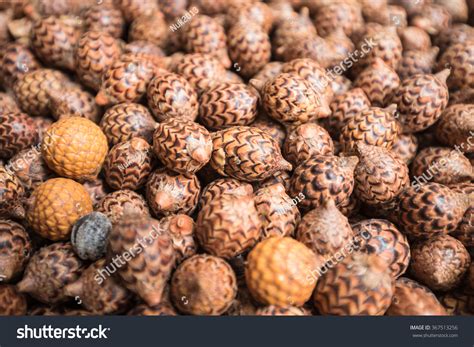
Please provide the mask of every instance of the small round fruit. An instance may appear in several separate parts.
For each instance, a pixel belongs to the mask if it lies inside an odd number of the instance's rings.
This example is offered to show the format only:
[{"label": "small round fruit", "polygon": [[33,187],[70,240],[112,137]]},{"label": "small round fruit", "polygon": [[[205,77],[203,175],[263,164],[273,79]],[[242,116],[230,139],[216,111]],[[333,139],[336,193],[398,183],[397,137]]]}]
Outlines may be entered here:
[{"label": "small round fruit", "polygon": [[93,212],[80,218],[73,226],[71,236],[71,243],[76,253],[81,259],[95,261],[104,256],[106,252],[107,238],[112,228],[112,225],[108,218],[103,214],[99,212]]}]

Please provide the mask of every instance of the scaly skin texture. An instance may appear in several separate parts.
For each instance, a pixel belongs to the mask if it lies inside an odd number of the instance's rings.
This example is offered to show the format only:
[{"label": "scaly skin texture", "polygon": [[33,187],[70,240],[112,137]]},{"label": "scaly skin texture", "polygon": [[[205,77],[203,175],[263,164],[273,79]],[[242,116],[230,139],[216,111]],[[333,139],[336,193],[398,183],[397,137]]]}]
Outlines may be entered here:
[{"label": "scaly skin texture", "polygon": [[408,165],[412,162],[415,157],[417,153],[418,147],[418,141],[417,137],[413,134],[400,134],[397,139],[392,146],[391,151],[394,153]]},{"label": "scaly skin texture", "polygon": [[405,234],[411,237],[431,237],[440,234],[446,234],[454,231],[462,220],[464,214],[469,207],[468,196],[460,193],[456,193],[447,187],[437,183],[428,183],[423,185],[416,184],[405,189],[399,196],[398,213],[399,224],[403,227]]},{"label": "scaly skin texture", "polygon": [[265,116],[259,116],[250,126],[258,128],[266,133],[272,137],[279,145],[282,150],[283,148],[284,142],[287,135],[284,126],[270,118]]},{"label": "scaly skin texture", "polygon": [[203,206],[198,215],[196,229],[196,236],[201,246],[210,254],[228,259],[232,258],[240,254],[254,246],[258,241],[261,235],[261,221],[253,197],[248,195],[243,196],[227,194],[222,194]]},{"label": "scaly skin texture", "polygon": [[386,270],[386,264],[376,255],[369,255],[358,253],[354,253],[343,259],[344,260],[328,270],[326,274],[319,279],[313,297],[314,303],[320,314],[327,315],[383,315],[390,305],[393,293],[393,281],[390,275]]},{"label": "scaly skin texture", "polygon": [[449,28],[440,33],[434,39],[435,45],[439,47],[440,51],[443,52],[452,45],[460,43],[464,43],[473,39],[474,37],[474,28],[468,24],[462,23],[455,23]]},{"label": "scaly skin texture", "polygon": [[273,14],[270,8],[267,4],[260,2],[238,2],[229,1],[229,7],[226,14],[226,22],[229,27],[237,23],[246,25],[250,22],[254,23],[262,28],[265,32],[269,32],[272,28],[274,17],[273,19]]},{"label": "scaly skin texture", "polygon": [[213,87],[203,92],[199,101],[199,114],[200,122],[209,129],[216,130],[221,130],[233,126],[244,125],[248,125],[254,121],[257,115],[258,98],[257,94],[243,83],[216,83]]},{"label": "scaly skin texture", "polygon": [[68,117],[59,120],[51,125],[46,132],[42,141],[41,151],[44,159],[49,167],[58,174],[62,176],[78,180],[95,179],[100,171],[108,151],[107,138],[98,126],[88,119],[80,117]]},{"label": "scaly skin texture", "polygon": [[92,202],[89,195],[82,185],[70,179],[62,178],[53,178],[43,183],[36,188],[32,194],[28,202],[27,217],[28,222],[35,232],[45,238],[55,241],[69,238],[73,224],[81,217],[93,211]]},{"label": "scaly skin texture", "polygon": [[197,118],[199,105],[197,95],[193,87],[186,79],[179,75],[173,73],[163,72],[154,77],[150,83],[147,90],[147,98],[148,104],[153,114],[158,121],[164,121],[171,118],[178,118],[187,119],[192,121]]},{"label": "scaly skin texture", "polygon": [[354,186],[354,170],[358,162],[357,157],[343,157],[314,155],[296,168],[291,179],[290,196],[296,196],[300,193],[304,194],[305,198],[299,203],[299,207],[305,210],[318,207],[326,201],[332,198],[337,205],[347,201],[352,193]]},{"label": "scaly skin texture", "polygon": [[280,307],[273,305],[268,306],[264,307],[258,309],[255,314],[258,316],[311,316],[310,312],[306,309],[301,307],[292,306]]},{"label": "scaly skin texture", "polygon": [[401,80],[411,77],[418,74],[431,74],[434,66],[436,62],[436,58],[440,48],[434,47],[427,51],[408,51],[404,52],[402,59],[398,67],[397,71],[399,76]]},{"label": "scaly skin texture", "polygon": [[354,32],[358,30],[363,26],[364,22],[359,4],[343,3],[335,3],[322,6],[317,13],[314,22],[318,33],[324,37],[328,35],[339,27],[343,28],[346,35],[350,36]]},{"label": "scaly skin texture", "polygon": [[171,281],[171,298],[176,307],[184,313],[196,315],[220,315],[228,309],[236,296],[237,290],[237,281],[234,272],[228,263],[220,258],[208,255],[195,255],[182,263],[175,272]]},{"label": "scaly skin texture", "polygon": [[129,140],[134,137],[142,137],[149,143],[151,143],[156,124],[148,109],[142,105],[133,103],[122,103],[109,108],[101,119],[100,126],[106,136],[110,146]]},{"label": "scaly skin texture", "polygon": [[469,268],[471,259],[468,252],[461,242],[450,236],[446,235],[436,235],[427,240],[416,243],[412,246],[412,260],[410,264],[410,271],[414,278],[425,284],[431,289],[437,291],[447,291],[456,287],[461,281],[463,276]]},{"label": "scaly skin texture", "polygon": [[276,172],[280,170],[291,170],[291,165],[283,159],[278,144],[269,135],[257,128],[242,126],[237,126],[213,133],[213,152],[210,164],[219,174],[249,182],[261,181],[271,176]]},{"label": "scaly skin texture", "polygon": [[41,66],[38,61],[30,50],[25,44],[14,42],[6,45],[0,50],[0,83],[6,88],[12,88],[17,80],[22,76],[28,72],[36,70]]},{"label": "scaly skin texture", "polygon": [[125,287],[139,295],[148,305],[153,306],[159,304],[162,300],[163,291],[170,276],[176,260],[176,256],[170,236],[165,232],[160,229],[160,224],[157,220],[150,218],[141,218],[135,215],[129,215],[114,227],[109,237],[109,245],[108,260],[109,262],[117,256],[121,256],[125,252],[130,252],[130,249],[136,249],[139,241],[141,242],[141,252],[134,255],[124,266],[120,267],[117,271]]},{"label": "scaly skin texture", "polygon": [[268,35],[261,27],[254,23],[250,22],[233,25],[228,33],[228,40],[227,40],[229,55],[234,63],[233,66],[240,75],[249,78],[253,76],[263,68],[271,59],[271,43]]},{"label": "scaly skin texture", "polygon": [[188,6],[188,0],[158,0],[158,4],[160,9],[167,18],[168,19],[173,19],[182,15],[186,10]]},{"label": "scaly skin texture", "polygon": [[93,95],[78,86],[74,86],[61,91],[61,93],[53,90],[50,94],[50,107],[52,115],[56,119],[60,119],[66,117],[74,116],[87,118],[95,123],[99,122],[102,113],[95,101]]},{"label": "scaly skin texture", "polygon": [[118,41],[113,36],[103,32],[104,31],[89,31],[80,37],[75,53],[76,55],[76,72],[83,84],[96,91],[100,89],[102,78],[105,72],[121,54],[121,49]]},{"label": "scaly skin texture", "polygon": [[113,225],[119,223],[126,213],[133,213],[140,216],[140,218],[145,218],[151,216],[146,202],[142,196],[130,190],[119,190],[108,194],[98,203],[97,211],[101,212],[107,216]]},{"label": "scaly skin texture", "polygon": [[14,97],[8,93],[0,92],[0,112],[4,113],[7,112],[17,113],[21,111]]},{"label": "scaly skin texture", "polygon": [[23,219],[25,215],[25,211],[23,205],[23,198],[25,194],[25,191],[20,181],[17,176],[13,174],[10,170],[2,165],[0,165],[0,217],[10,217]]},{"label": "scaly skin texture", "polygon": [[110,4],[104,3],[99,4],[101,5],[91,6],[84,14],[84,22],[86,27],[88,31],[98,31],[106,33],[110,35],[115,38],[121,38],[123,33],[125,23],[122,12],[117,8]]},{"label": "scaly skin texture", "polygon": [[347,218],[337,208],[333,200],[328,200],[327,202],[305,214],[298,226],[296,235],[296,239],[304,244],[316,253],[326,258],[331,257],[337,252],[343,249],[344,246],[351,243],[354,235]]},{"label": "scaly skin texture", "polygon": [[[132,294],[120,284],[115,277],[109,276],[104,279],[98,275],[100,270],[105,268],[107,264],[105,259],[101,259],[91,265],[85,269],[78,280],[69,284],[64,288],[64,292],[71,297],[79,297],[82,306],[95,315],[117,314],[125,311],[130,307],[132,300]],[[100,280],[95,280],[97,276]]]},{"label": "scaly skin texture", "polygon": [[208,130],[201,125],[191,121],[183,119],[171,118],[159,124],[154,134],[153,147],[154,152],[158,159],[169,169],[184,174],[193,174],[199,170],[210,160],[212,152],[212,140]]},{"label": "scaly skin texture", "polygon": [[153,160],[152,148],[143,138],[137,137],[116,145],[111,149],[106,158],[104,164],[104,171],[107,184],[112,188],[116,190],[123,189],[136,190],[142,187],[146,182],[148,177],[152,170],[153,166],[152,160]]},{"label": "scaly skin texture", "polygon": [[202,191],[199,203],[201,207],[215,200],[224,194],[231,194],[243,196],[247,195],[251,196],[253,193],[253,187],[248,183],[242,182],[236,179],[230,178],[218,178],[207,185]]},{"label": "scaly skin texture", "polygon": [[[458,227],[451,235],[461,241],[466,248],[474,247],[474,207],[470,206],[464,215]],[[470,194],[474,193],[474,184],[469,182],[463,183],[449,186],[452,190],[459,193]]]},{"label": "scaly skin texture", "polygon": [[74,55],[74,49],[79,39],[80,32],[70,23],[57,17],[48,17],[43,19],[39,19],[34,22],[31,33],[31,44],[37,56],[47,64],[60,68],[64,68],[70,70],[74,70],[75,66]]},{"label": "scaly skin texture", "polygon": [[197,253],[197,245],[194,236],[195,223],[191,217],[183,214],[178,214],[165,217],[160,220],[160,225],[162,229],[169,233],[173,243],[173,247],[176,253],[176,263],[180,264],[183,260],[192,256]]},{"label": "scaly skin texture", "polygon": [[27,304],[26,297],[22,294],[17,292],[14,286],[10,285],[0,285],[0,316],[19,316],[26,315],[27,311]]},{"label": "scaly skin texture", "polygon": [[355,186],[354,191],[357,197],[366,204],[373,205],[387,203],[396,198],[409,183],[409,171],[407,165],[399,157],[389,150],[382,147],[372,146],[366,145],[361,142],[357,144],[357,150],[359,158],[359,162],[354,172],[355,182]]},{"label": "scaly skin texture", "polygon": [[153,43],[160,47],[164,47],[168,44],[169,38],[169,29],[166,23],[165,19],[163,15],[160,11],[154,11],[149,15],[142,15],[134,19],[130,26],[129,33],[129,37],[130,41],[141,40],[148,41]]},{"label": "scaly skin texture", "polygon": [[[371,49],[365,57],[358,63],[354,67],[354,73],[361,68],[368,66],[375,58],[380,58],[389,66],[393,69],[396,70],[402,58],[402,45],[400,39],[394,26],[386,26],[388,27],[379,26],[372,32],[368,31],[361,39],[359,45],[366,44],[371,44]],[[360,50],[365,47],[359,47]]]},{"label": "scaly skin texture", "polygon": [[43,247],[33,255],[27,266],[22,280],[16,286],[17,290],[22,293],[27,293],[37,300],[47,304],[54,304],[63,302],[67,300],[67,296],[64,292],[64,287],[78,279],[84,269],[82,261],[76,256],[70,243],[58,242],[47,246]]},{"label": "scaly skin texture", "polygon": [[436,139],[445,144],[451,146],[459,146],[462,152],[469,153],[474,152],[474,145],[468,142],[470,138],[471,134],[474,130],[474,123],[472,115],[474,114],[474,105],[462,104],[458,104],[450,106],[444,110],[439,121],[436,126]]},{"label": "scaly skin texture", "polygon": [[5,219],[0,219],[0,273],[3,283],[7,283],[21,274],[30,258],[32,250],[32,246],[30,238],[25,229],[19,224],[13,221]]},{"label": "scaly skin texture", "polygon": [[120,9],[124,16],[127,22],[131,22],[140,16],[145,15],[150,15],[154,13],[154,12],[158,10],[158,6],[156,0],[116,0],[116,6]]},{"label": "scaly skin texture", "polygon": [[385,261],[393,278],[397,278],[405,273],[410,261],[410,246],[405,235],[400,232],[395,225],[387,220],[381,219],[367,219],[351,225],[355,235],[359,235],[362,239],[360,246],[360,251],[369,254],[375,254]]},{"label": "scaly skin texture", "polygon": [[310,297],[317,283],[313,280],[308,280],[307,276],[322,263],[312,251],[301,243],[289,237],[271,237],[259,243],[249,254],[245,271],[246,282],[252,297],[262,304],[284,307],[289,305],[302,306]]},{"label": "scaly skin texture", "polygon": [[431,291],[426,287],[413,280],[403,277],[396,279],[394,293],[391,304],[386,313],[386,315],[393,316],[429,316],[448,315],[446,310]]},{"label": "scaly skin texture", "polygon": [[264,83],[280,74],[283,67],[283,63],[274,61],[266,64],[262,67],[258,73],[253,76],[253,78],[261,81]]},{"label": "scaly skin texture", "polygon": [[38,129],[33,119],[26,114],[18,111],[12,112],[0,112],[0,158],[9,159],[22,150],[36,143],[38,136]]}]

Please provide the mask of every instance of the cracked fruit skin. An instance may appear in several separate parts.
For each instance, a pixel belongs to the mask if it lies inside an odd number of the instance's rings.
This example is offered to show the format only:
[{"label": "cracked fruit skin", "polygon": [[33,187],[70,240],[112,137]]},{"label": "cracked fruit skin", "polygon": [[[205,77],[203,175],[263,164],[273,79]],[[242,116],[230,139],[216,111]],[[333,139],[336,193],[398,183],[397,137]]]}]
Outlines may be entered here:
[{"label": "cracked fruit skin", "polygon": [[38,186],[32,194],[29,203],[27,214],[27,220],[34,231],[43,237],[55,241],[68,239],[74,224],[81,217],[93,211],[92,202],[88,193],[82,185],[70,179],[60,178],[55,178],[47,181]]},{"label": "cracked fruit skin", "polygon": [[96,178],[100,171],[108,151],[107,139],[101,129],[96,124],[89,120],[81,117],[67,117],[52,124],[45,133],[42,143],[42,154],[47,165],[60,176],[82,181]]}]

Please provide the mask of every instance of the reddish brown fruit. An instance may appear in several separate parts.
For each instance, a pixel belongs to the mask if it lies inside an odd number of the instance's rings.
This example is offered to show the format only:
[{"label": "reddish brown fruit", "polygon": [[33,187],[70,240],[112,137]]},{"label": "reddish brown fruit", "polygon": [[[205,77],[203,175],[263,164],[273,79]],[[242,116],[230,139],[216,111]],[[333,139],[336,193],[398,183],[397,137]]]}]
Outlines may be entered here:
[{"label": "reddish brown fruit", "polygon": [[474,28],[467,24],[462,23],[453,24],[450,28],[441,32],[434,38],[434,42],[439,48],[441,52],[444,52],[449,46],[460,43],[464,43],[470,41],[474,39]]},{"label": "reddish brown fruit", "polygon": [[40,66],[40,64],[30,50],[25,44],[15,42],[7,44],[3,47],[0,53],[0,81],[5,88],[12,88],[17,80],[25,74],[31,71],[37,70]]},{"label": "reddish brown fruit", "polygon": [[404,161],[407,165],[411,163],[415,157],[417,152],[418,146],[418,141],[417,137],[412,134],[400,134],[399,136],[392,146],[391,151]]},{"label": "reddish brown fruit", "polygon": [[71,87],[61,91],[61,93],[57,91],[49,92],[51,113],[55,119],[60,119],[66,117],[84,117],[96,123],[98,123],[102,114],[101,110],[96,103],[93,95],[77,86]]},{"label": "reddish brown fruit", "polygon": [[0,316],[21,316],[26,315],[27,311],[27,302],[26,297],[18,292],[13,285],[0,285]]},{"label": "reddish brown fruit", "polygon": [[284,143],[286,136],[286,132],[284,127],[279,123],[268,117],[264,115],[262,116],[258,116],[256,120],[250,126],[258,128],[263,131],[276,140],[280,148],[283,148]]},{"label": "reddish brown fruit", "polygon": [[463,43],[458,43],[448,47],[441,57],[438,62],[438,71],[447,68],[452,69],[447,82],[448,87],[453,90],[465,90],[469,88],[474,88],[474,39],[471,39]]},{"label": "reddish brown fruit", "polygon": [[[458,227],[451,235],[463,243],[466,248],[474,247],[474,207],[470,206],[464,215]],[[465,183],[460,183],[449,187],[454,191],[460,193],[466,194],[470,194],[474,193],[474,184],[467,182]]]},{"label": "reddish brown fruit", "polygon": [[411,19],[411,23],[415,26],[420,28],[432,35],[436,35],[441,32],[447,29],[451,26],[451,22],[452,18],[448,10],[443,6],[435,4],[429,4],[424,6],[422,10],[413,17]]},{"label": "reddish brown fruit", "polygon": [[402,58],[397,70],[401,80],[403,80],[418,74],[431,74],[434,66],[436,62],[436,58],[439,51],[439,47],[434,47],[430,49],[425,51],[405,51]]},{"label": "reddish brown fruit", "polygon": [[254,79],[261,81],[264,83],[280,74],[283,67],[283,63],[274,61],[266,64],[262,67],[258,73],[253,76]]},{"label": "reddish brown fruit", "polygon": [[166,47],[168,43],[169,39],[169,29],[167,25],[163,14],[159,11],[154,11],[148,15],[142,15],[135,18],[131,24],[128,35],[130,41],[141,40],[151,42],[155,44],[160,47]]},{"label": "reddish brown fruit", "polygon": [[110,191],[106,185],[105,181],[103,178],[99,177],[97,179],[90,181],[85,182],[84,181],[83,186],[89,194],[91,198],[94,207],[97,207],[98,204]]},{"label": "reddish brown fruit", "polygon": [[15,98],[11,95],[6,93],[0,92],[0,112],[3,113],[9,112],[16,113],[22,112],[21,111],[15,100]]},{"label": "reddish brown fruit", "polygon": [[474,146],[468,141],[471,137],[474,130],[474,123],[473,119],[474,111],[474,105],[459,104],[450,106],[444,110],[436,127],[436,139],[444,144],[458,148],[463,152],[471,153],[474,152]]},{"label": "reddish brown fruit", "polygon": [[164,231],[168,232],[172,240],[176,255],[176,263],[180,264],[183,260],[192,256],[197,253],[197,245],[194,239],[194,234],[195,224],[192,218],[186,215],[180,214],[172,215],[165,217],[160,220],[160,226]]},{"label": "reddish brown fruit", "polygon": [[220,198],[221,195],[226,194],[231,194],[241,196],[253,196],[253,190],[252,185],[232,178],[218,178],[207,185],[202,191],[199,203],[201,207],[210,203],[210,202]]},{"label": "reddish brown fruit", "polygon": [[84,24],[88,31],[98,31],[106,33],[110,35],[115,38],[120,38],[123,34],[125,23],[122,12],[117,8],[112,5],[106,3],[102,3],[95,6],[91,6],[84,14]]},{"label": "reddish brown fruit", "polygon": [[368,53],[359,63],[354,66],[356,71],[362,67],[366,67],[368,65],[376,58],[380,58],[389,66],[393,69],[396,70],[402,57],[402,45],[395,27],[391,26],[386,27],[378,26],[373,31],[369,31],[360,39],[358,46],[358,50],[367,51],[367,46],[372,47]]},{"label": "reddish brown fruit", "polygon": [[7,217],[23,219],[25,216],[25,210],[23,206],[23,199],[25,192],[20,180],[18,178],[9,168],[0,165],[0,218]]},{"label": "reddish brown fruit", "polygon": [[282,57],[282,60],[287,61],[291,61],[295,59],[311,59],[317,61],[323,68],[327,68],[331,67],[335,60],[341,58],[338,53],[334,50],[334,46],[324,39],[318,36],[304,36],[295,41],[290,41],[284,46],[277,49],[276,54]]},{"label": "reddish brown fruit", "polygon": [[344,29],[345,34],[349,36],[353,33],[361,29],[364,23],[360,5],[356,3],[346,2],[327,3],[327,5],[323,5],[317,12],[314,22],[317,30],[319,34],[325,37],[337,29],[341,27]]},{"label": "reddish brown fruit", "polygon": [[249,23],[253,23],[259,25],[265,32],[269,32],[272,28],[273,24],[273,16],[272,12],[270,8],[267,4],[260,2],[246,2],[244,1],[236,4],[232,1],[229,1],[230,8],[227,11],[226,22],[229,27],[236,24],[248,25]]},{"label": "reddish brown fruit", "polygon": [[412,51],[428,51],[431,47],[431,40],[429,34],[424,30],[420,28],[413,26],[409,26],[399,30],[400,34],[400,38],[405,52]]},{"label": "reddish brown fruit", "polygon": [[4,219],[0,219],[0,277],[3,282],[9,282],[22,273],[32,253],[32,246],[30,238],[25,229],[19,224],[13,221]]},{"label": "reddish brown fruit", "polygon": [[117,224],[124,218],[127,213],[138,215],[142,218],[150,217],[150,213],[146,203],[142,196],[130,190],[119,190],[108,194],[98,203],[96,211],[105,214],[113,225]]},{"label": "reddish brown fruit", "polygon": [[25,113],[17,112],[0,112],[0,158],[9,159],[22,150],[36,143],[38,138],[38,130],[34,120]]},{"label": "reddish brown fruit", "polygon": [[120,9],[124,16],[127,22],[131,22],[135,19],[141,16],[151,15],[157,11],[158,11],[158,5],[156,0],[115,0],[115,5]]}]

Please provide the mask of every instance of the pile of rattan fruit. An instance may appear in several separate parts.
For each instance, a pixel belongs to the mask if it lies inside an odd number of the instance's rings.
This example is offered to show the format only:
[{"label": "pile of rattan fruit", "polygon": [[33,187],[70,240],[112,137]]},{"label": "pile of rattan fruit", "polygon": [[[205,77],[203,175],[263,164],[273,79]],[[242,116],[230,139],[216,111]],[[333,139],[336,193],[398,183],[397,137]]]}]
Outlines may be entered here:
[{"label": "pile of rattan fruit", "polygon": [[18,0],[0,2],[0,204],[0,315],[180,315],[468,315],[474,313],[474,169],[474,1],[468,0],[275,0],[263,2],[246,0]]}]

